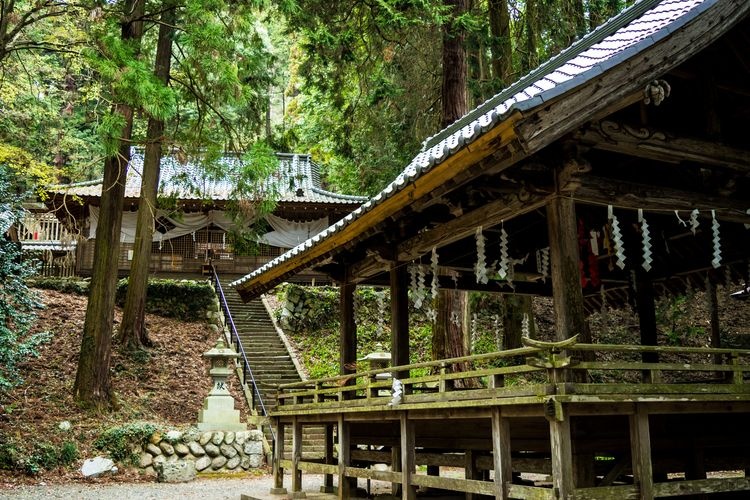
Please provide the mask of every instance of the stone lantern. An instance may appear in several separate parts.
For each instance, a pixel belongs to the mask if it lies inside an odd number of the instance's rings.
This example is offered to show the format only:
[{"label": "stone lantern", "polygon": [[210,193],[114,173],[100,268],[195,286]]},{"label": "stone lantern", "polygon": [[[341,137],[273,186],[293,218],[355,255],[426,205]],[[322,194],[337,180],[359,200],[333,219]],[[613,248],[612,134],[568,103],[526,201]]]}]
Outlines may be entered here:
[{"label": "stone lantern", "polygon": [[[386,368],[390,365],[391,359],[391,354],[382,350],[382,345],[378,343],[375,346],[375,351],[368,354],[362,358],[360,358],[360,361],[366,361],[369,365],[369,370],[374,370]],[[392,378],[391,372],[384,372],[382,373],[378,373],[371,377],[371,381],[379,381],[388,380]],[[381,391],[377,391],[376,395],[380,395]]]},{"label": "stone lantern", "polygon": [[247,431],[247,425],[240,422],[240,411],[234,409],[234,399],[228,389],[227,378],[231,375],[233,367],[233,361],[240,356],[231,348],[227,348],[221,336],[215,346],[202,355],[209,359],[210,365],[209,374],[212,379],[212,388],[204,401],[203,408],[199,413],[197,426],[199,430],[206,431],[218,430],[225,431]]}]

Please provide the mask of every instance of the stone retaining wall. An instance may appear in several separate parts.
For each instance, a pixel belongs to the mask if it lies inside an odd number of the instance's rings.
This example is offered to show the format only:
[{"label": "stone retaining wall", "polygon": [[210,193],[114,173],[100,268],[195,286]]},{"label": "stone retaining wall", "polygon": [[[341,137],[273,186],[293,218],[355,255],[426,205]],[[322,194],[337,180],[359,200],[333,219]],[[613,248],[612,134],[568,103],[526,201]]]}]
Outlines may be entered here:
[{"label": "stone retaining wall", "polygon": [[141,451],[139,467],[147,474],[156,475],[165,464],[175,464],[193,462],[194,470],[199,473],[218,472],[240,472],[262,466],[263,460],[262,432],[257,430],[234,432],[188,430],[184,433],[172,430],[164,434],[155,433]]}]

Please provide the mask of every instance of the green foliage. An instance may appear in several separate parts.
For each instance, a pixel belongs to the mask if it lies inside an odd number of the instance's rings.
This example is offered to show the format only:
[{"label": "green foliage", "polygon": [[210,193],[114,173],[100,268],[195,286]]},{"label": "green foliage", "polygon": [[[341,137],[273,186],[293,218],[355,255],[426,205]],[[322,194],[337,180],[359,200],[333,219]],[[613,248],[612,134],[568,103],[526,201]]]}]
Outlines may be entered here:
[{"label": "green foliage", "polygon": [[657,326],[666,337],[668,345],[693,345],[697,339],[705,337],[706,333],[706,329],[701,326],[697,326],[691,321],[692,309],[692,302],[689,297],[682,295],[664,297],[657,301],[656,314]]},{"label": "green foliage", "polygon": [[[214,304],[215,296],[213,289],[207,281],[160,279],[153,279],[148,282],[146,311],[163,316],[179,318],[188,321],[196,321],[204,319],[206,310]],[[128,279],[123,279],[118,282],[116,296],[117,304],[123,306],[126,296]]]},{"label": "green foliage", "polygon": [[36,288],[60,291],[64,293],[70,293],[78,295],[88,295],[90,280],[74,277],[35,277],[28,280],[29,285]]},{"label": "green foliage", "polygon": [[136,463],[138,457],[134,450],[139,445],[145,445],[153,434],[159,431],[160,427],[156,424],[148,422],[133,422],[107,429],[95,440],[94,446],[100,450],[108,452],[112,459],[119,462],[128,462],[132,464]]},{"label": "green foliage", "polygon": [[0,469],[23,472],[29,475],[37,475],[43,470],[50,470],[60,466],[68,467],[80,457],[77,446],[74,442],[68,441],[59,446],[46,442],[37,442],[31,450],[24,450],[11,439],[0,442]]},{"label": "green foliage", "polygon": [[16,365],[28,357],[36,354],[36,347],[50,337],[45,333],[30,335],[29,331],[35,318],[34,309],[37,305],[36,298],[24,281],[32,272],[30,265],[22,259],[20,245],[9,238],[8,234],[12,227],[22,216],[21,203],[28,181],[19,176],[19,172],[15,172],[4,162],[0,162],[0,393],[21,382]]}]

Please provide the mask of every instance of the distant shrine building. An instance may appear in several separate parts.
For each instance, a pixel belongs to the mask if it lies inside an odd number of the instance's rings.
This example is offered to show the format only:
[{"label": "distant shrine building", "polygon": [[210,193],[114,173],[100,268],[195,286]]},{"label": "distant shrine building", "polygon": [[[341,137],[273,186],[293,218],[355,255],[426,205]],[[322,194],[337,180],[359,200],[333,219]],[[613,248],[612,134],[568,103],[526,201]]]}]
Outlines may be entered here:
[{"label": "distant shrine building", "polygon": [[[231,173],[240,161],[238,156],[226,156],[220,160],[231,174],[211,181],[196,162],[189,161],[182,163],[173,156],[162,157],[159,196],[169,208],[156,208],[150,271],[156,275],[173,274],[195,275],[200,273],[210,258],[218,271],[226,275],[239,275],[258,268],[339,220],[367,200],[363,197],[340,194],[325,190],[321,184],[319,167],[308,154],[277,154],[279,167],[262,185],[253,199],[232,200],[236,182]],[[91,274],[102,187],[100,180],[56,186],[50,189],[48,205],[77,235],[75,243],[66,247],[68,264],[74,262],[74,274],[86,276]],[[119,272],[124,275],[129,271],[133,257],[143,160],[143,150],[134,150],[128,168],[122,224]],[[238,251],[231,235],[240,229],[230,213],[230,204],[240,205],[245,217],[243,225],[258,224],[258,218],[252,212],[263,192],[277,201],[273,212],[263,216],[268,230],[259,237],[252,251]],[[314,279],[314,275],[304,277],[302,281]]]}]

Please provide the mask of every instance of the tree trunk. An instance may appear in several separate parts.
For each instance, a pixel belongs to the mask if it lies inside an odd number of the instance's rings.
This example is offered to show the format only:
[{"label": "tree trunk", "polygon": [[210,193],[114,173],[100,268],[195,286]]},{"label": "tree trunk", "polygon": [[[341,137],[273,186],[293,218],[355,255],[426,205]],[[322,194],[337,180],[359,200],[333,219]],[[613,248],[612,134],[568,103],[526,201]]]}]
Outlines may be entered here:
[{"label": "tree trunk", "polygon": [[[100,211],[95,244],[89,298],[83,331],[78,367],[73,392],[76,399],[85,404],[101,409],[108,409],[114,404],[109,375],[113,326],[122,216],[127,169],[130,158],[130,138],[132,133],[133,109],[129,105],[117,104],[114,111],[122,116],[125,125],[121,132],[118,153],[105,160],[104,168],[103,189],[100,204]],[[144,0],[131,0],[125,7],[129,16],[123,21],[121,36],[123,40],[139,41],[142,35],[142,18],[145,4]]]},{"label": "tree trunk", "polygon": [[[436,321],[433,329],[432,356],[434,360],[465,356],[469,354],[464,346],[464,330],[466,323],[463,319],[467,317],[468,301],[468,295],[465,291],[450,289],[441,289],[438,294],[437,313]],[[451,372],[468,371],[472,367],[467,363],[455,363],[446,368]],[[479,385],[476,380],[456,380],[456,387],[475,387]]]},{"label": "tree trunk", "polygon": [[539,16],[537,0],[527,0],[524,21],[524,47],[521,59],[521,70],[522,74],[527,73],[539,65],[538,49],[539,39]]},{"label": "tree trunk", "polygon": [[[151,117],[148,122],[147,139],[145,150],[133,259],[131,267],[121,329],[121,341],[124,349],[131,350],[152,346],[145,325],[145,308],[154,224],[156,218],[157,198],[164,127],[164,121]],[[176,17],[176,8],[170,2],[162,15],[158,38],[154,72],[158,80],[167,85],[169,80],[171,60],[172,39]]]},{"label": "tree trunk", "polygon": [[495,80],[498,82],[498,90],[506,87],[512,83],[512,49],[510,25],[510,17],[508,9],[507,0],[488,0],[491,41],[490,45],[492,54],[492,66]]},{"label": "tree trunk", "polygon": [[450,18],[443,27],[442,72],[442,126],[446,127],[467,113],[467,66],[465,42],[465,32],[454,24],[454,20],[467,11],[468,4],[467,0],[445,0],[445,6],[449,9]]}]

